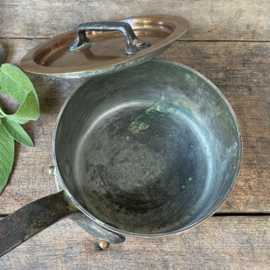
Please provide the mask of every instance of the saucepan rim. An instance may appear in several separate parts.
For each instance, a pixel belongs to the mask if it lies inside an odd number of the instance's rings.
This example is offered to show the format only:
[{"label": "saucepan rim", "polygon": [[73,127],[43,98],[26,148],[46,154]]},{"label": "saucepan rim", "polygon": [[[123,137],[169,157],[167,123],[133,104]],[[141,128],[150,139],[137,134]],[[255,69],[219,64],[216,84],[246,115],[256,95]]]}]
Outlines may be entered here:
[{"label": "saucepan rim", "polygon": [[161,237],[178,234],[183,232],[196,226],[200,224],[206,220],[215,213],[218,209],[225,201],[228,197],[234,187],[240,172],[242,157],[243,146],[242,143],[242,137],[238,121],[234,112],[230,104],[226,98],[223,94],[211,81],[201,74],[195,70],[182,64],[172,61],[161,59],[154,59],[153,61],[158,62],[161,64],[166,63],[174,65],[185,69],[201,78],[211,86],[220,96],[227,106],[234,120],[238,134],[239,156],[235,173],[233,179],[232,183],[227,192],[219,202],[205,215],[195,222],[176,230],[170,232],[155,234],[144,234],[134,233],[118,229],[107,224],[101,221],[87,211],[73,196],[69,191],[61,176],[61,174],[58,168],[57,160],[56,155],[56,137],[58,126],[65,109],[68,105],[71,98],[76,92],[87,80],[83,82],[77,87],[73,91],[66,100],[59,113],[57,119],[54,131],[52,148],[53,152],[53,157],[55,166],[56,176],[58,182],[62,187],[67,194],[69,198],[76,207],[83,213],[88,217],[99,225],[108,230],[122,235],[147,238],[157,237]]}]

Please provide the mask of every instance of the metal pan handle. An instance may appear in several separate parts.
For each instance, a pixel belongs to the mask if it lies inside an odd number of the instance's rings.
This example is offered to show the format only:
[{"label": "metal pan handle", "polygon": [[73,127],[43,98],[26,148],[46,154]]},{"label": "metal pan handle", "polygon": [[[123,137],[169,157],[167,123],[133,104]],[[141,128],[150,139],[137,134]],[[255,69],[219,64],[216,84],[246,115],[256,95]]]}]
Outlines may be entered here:
[{"label": "metal pan handle", "polygon": [[33,236],[45,229],[49,226],[56,222],[60,219],[72,213],[72,212],[79,211],[69,200],[67,196],[63,190],[61,192],[54,194],[48,196],[37,200],[23,207],[0,221],[0,257],[17,246],[21,244]]},{"label": "metal pan handle", "polygon": [[74,43],[71,44],[69,48],[71,52],[72,51],[79,49],[88,45],[91,44],[91,40],[86,37],[86,31],[115,31],[117,30],[122,32],[126,37],[127,42],[126,44],[126,48],[125,50],[128,55],[144,49],[150,46],[151,46],[149,42],[140,40],[138,39],[129,23],[123,22],[92,22],[90,23],[84,23],[78,26],[77,33],[77,37]]},{"label": "metal pan handle", "polygon": [[107,249],[110,243],[115,244],[123,243],[126,238],[115,233],[108,231],[92,221],[81,212],[79,210],[71,201],[65,191],[61,191],[59,192],[37,200],[23,207],[0,221],[0,257],[2,256],[14,248],[61,219],[68,215],[81,226],[87,232],[101,240],[99,244],[101,249]]}]

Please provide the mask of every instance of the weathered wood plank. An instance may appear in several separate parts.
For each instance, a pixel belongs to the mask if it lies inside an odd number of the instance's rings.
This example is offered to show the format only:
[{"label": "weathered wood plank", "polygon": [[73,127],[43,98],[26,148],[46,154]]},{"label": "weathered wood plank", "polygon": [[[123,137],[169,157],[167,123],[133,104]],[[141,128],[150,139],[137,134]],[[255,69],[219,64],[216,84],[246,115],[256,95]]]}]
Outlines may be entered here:
[{"label": "weathered wood plank", "polygon": [[237,212],[239,211],[270,212],[270,166],[269,162],[270,158],[270,91],[269,87],[270,83],[269,71],[270,65],[270,43],[265,44],[259,43],[196,43],[192,42],[181,44],[178,42],[169,50],[162,54],[161,57],[170,60],[176,61],[184,64],[200,72],[213,82],[224,94],[232,106],[235,112],[239,122],[243,138],[243,160],[240,175],[235,187],[231,195],[222,207],[221,211]]},{"label": "weathered wood plank", "polygon": [[[32,81],[38,94],[40,105],[41,115],[39,120],[35,122],[32,121],[23,126],[34,142],[35,148],[30,148],[16,143],[15,152],[15,163],[13,172],[8,185],[0,197],[0,214],[10,213],[29,202],[57,191],[55,186],[54,177],[48,176],[48,166],[53,165],[52,152],[52,138],[57,116],[63,104],[68,96],[75,87],[79,85],[80,80],[61,80],[38,76],[29,74]],[[12,63],[18,65],[21,58],[30,48],[38,44],[41,40],[6,40],[0,39],[0,41],[8,52],[6,62]],[[3,104],[5,109],[16,107],[10,100],[4,100],[2,95],[0,99],[1,104]]]},{"label": "weathered wood plank", "polygon": [[63,220],[42,232],[5,255],[0,260],[0,269],[4,270],[21,269],[71,269],[176,269],[256,269],[260,270],[269,269],[270,261],[270,233],[269,229],[270,223],[270,217],[214,217],[197,227],[177,236],[154,239],[147,239],[128,237],[125,243],[118,245],[112,245],[106,252],[98,249],[98,240],[88,234],[69,219]]},{"label": "weathered wood plank", "polygon": [[[215,83],[229,100],[237,115],[242,131],[244,146],[244,152],[241,173],[236,185],[231,195],[219,211],[223,212],[270,212],[270,170],[269,166],[270,154],[270,131],[269,127],[270,113],[270,98],[269,91],[270,79],[268,75],[270,67],[270,43],[244,42],[177,42],[160,57],[185,64],[199,71]],[[30,77],[36,88],[40,100],[41,110],[41,118],[37,121],[28,124],[24,127],[34,140],[36,147],[32,149],[22,146],[16,145],[16,164],[11,178],[7,187],[0,197],[0,214],[8,214],[29,202],[56,191],[53,177],[48,177],[47,170],[48,166],[52,165],[52,135],[56,119],[60,109],[65,100],[74,88],[80,84],[81,80],[66,80],[54,79],[32,75]],[[42,40],[22,40],[0,39],[8,51],[7,62],[18,64],[20,59],[29,49],[38,44]]]},{"label": "weathered wood plank", "polygon": [[191,23],[191,29],[184,37],[184,39],[205,40],[270,40],[270,24],[268,18],[270,11],[270,5],[268,1],[260,0],[255,1],[249,0],[234,0],[230,1],[224,0],[218,1],[206,0],[202,1],[178,0],[169,0],[165,1],[161,0],[127,1],[118,1],[108,0],[92,1],[82,0],[78,1],[54,0],[22,0],[12,1],[0,0],[0,37],[48,38],[76,28],[79,23],[90,21],[100,21],[118,19],[132,16],[148,14],[168,14],[181,16],[186,18]]}]

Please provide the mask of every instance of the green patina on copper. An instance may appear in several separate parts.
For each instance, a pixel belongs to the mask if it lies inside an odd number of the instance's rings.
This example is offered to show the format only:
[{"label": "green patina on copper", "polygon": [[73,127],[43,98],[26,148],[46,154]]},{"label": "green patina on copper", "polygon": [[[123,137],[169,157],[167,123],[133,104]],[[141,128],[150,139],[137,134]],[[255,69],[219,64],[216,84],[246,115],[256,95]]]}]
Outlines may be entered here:
[{"label": "green patina on copper", "polygon": [[142,130],[144,130],[148,128],[151,122],[158,118],[163,118],[169,115],[173,115],[176,111],[177,109],[176,105],[174,105],[166,100],[163,96],[157,103],[155,103],[148,109],[142,114],[135,118],[129,127],[129,130],[133,133],[137,133]]}]

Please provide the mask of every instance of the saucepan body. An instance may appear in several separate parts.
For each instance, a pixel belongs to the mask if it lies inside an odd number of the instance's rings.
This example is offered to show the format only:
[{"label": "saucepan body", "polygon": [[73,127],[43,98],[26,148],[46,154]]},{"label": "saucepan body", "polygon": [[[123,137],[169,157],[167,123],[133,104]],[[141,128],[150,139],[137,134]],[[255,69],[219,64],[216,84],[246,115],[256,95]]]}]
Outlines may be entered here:
[{"label": "saucepan body", "polygon": [[238,177],[242,156],[242,139],[237,119],[229,103],[216,86],[199,73],[181,64],[163,60],[154,60],[114,74],[91,78],[78,87],[68,98],[59,115],[54,134],[53,151],[57,180],[75,206],[93,221],[108,230],[118,234],[145,237],[164,236],[179,233],[195,226],[207,219],[219,208],[229,195]]}]

